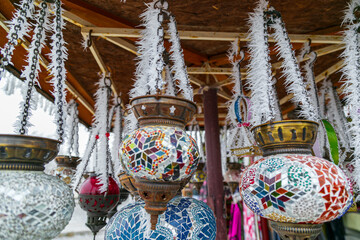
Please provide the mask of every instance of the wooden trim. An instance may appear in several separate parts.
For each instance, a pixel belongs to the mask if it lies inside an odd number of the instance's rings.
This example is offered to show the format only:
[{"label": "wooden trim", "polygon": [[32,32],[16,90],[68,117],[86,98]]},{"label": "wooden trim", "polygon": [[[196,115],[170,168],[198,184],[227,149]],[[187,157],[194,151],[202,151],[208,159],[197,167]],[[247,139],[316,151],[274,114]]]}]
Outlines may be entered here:
[{"label": "wooden trim", "polygon": [[[180,39],[185,40],[195,40],[218,41],[234,41],[236,38],[240,38],[240,41],[249,41],[248,34],[246,33],[224,32],[195,31],[186,31],[178,30]],[[89,32],[91,28],[93,32],[93,36],[123,37],[130,38],[140,38],[141,34],[140,33],[141,29],[129,28],[121,28],[99,27],[84,27],[81,31]],[[327,35],[305,34],[289,34],[290,41],[293,43],[305,43],[310,38],[314,44],[318,43],[323,44],[343,44],[343,37],[340,35]],[[276,42],[271,36],[268,42]],[[169,35],[170,34],[166,33],[164,38],[169,39]]]}]

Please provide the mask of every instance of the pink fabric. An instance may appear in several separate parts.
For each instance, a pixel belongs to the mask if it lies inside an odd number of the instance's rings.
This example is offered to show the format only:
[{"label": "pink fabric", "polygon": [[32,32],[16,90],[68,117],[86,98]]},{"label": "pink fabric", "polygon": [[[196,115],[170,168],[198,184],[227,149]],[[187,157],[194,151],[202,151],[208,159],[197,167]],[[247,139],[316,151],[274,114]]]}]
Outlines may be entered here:
[{"label": "pink fabric", "polygon": [[256,240],[255,225],[255,217],[253,212],[244,204],[243,205],[244,223],[245,240]]},{"label": "pink fabric", "polygon": [[241,213],[239,208],[237,204],[232,203],[231,205],[231,209],[230,213],[231,218],[229,226],[229,232],[228,236],[229,240],[241,240]]}]

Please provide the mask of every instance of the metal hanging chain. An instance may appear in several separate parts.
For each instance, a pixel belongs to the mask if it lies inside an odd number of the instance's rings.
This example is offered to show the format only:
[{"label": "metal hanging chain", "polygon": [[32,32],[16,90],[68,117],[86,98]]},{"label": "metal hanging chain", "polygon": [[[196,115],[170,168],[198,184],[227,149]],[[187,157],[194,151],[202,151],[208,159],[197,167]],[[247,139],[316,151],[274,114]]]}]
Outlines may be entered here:
[{"label": "metal hanging chain", "polygon": [[[109,145],[110,127],[110,122],[111,120],[109,115],[110,115],[109,111],[107,111],[106,124],[106,171],[107,175],[109,172],[109,167],[112,175],[114,178],[114,169],[112,164],[110,147]],[[111,80],[108,78],[106,76],[104,80],[105,86],[103,90],[106,91],[107,95],[106,109],[108,109],[109,104],[111,96]]]},{"label": "metal hanging chain", "polygon": [[39,63],[39,55],[41,51],[42,46],[42,41],[44,37],[45,31],[45,25],[47,14],[47,5],[45,2],[41,2],[40,16],[37,22],[37,27],[38,31],[34,34],[32,43],[36,48],[33,49],[33,57],[29,60],[30,68],[30,73],[26,77],[28,82],[28,86],[23,111],[21,115],[22,116],[21,125],[19,132],[22,135],[26,133],[26,129],[28,122],[29,110],[31,102],[32,93],[34,86],[34,82],[37,75],[37,70],[38,72],[37,66]]},{"label": "metal hanging chain", "polygon": [[1,52],[3,56],[0,61],[0,79],[1,81],[1,77],[5,70],[5,67],[10,64],[12,55],[16,45],[18,44],[18,40],[22,38],[27,33],[29,29],[27,28],[28,22],[28,18],[32,17],[27,15],[34,9],[34,5],[33,0],[24,0],[21,5],[16,19],[16,23],[10,27],[9,34],[11,34],[8,41],[4,47],[1,51]]},{"label": "metal hanging chain", "polygon": [[56,63],[57,64],[53,63],[56,68],[57,69],[53,69],[55,79],[54,80],[56,85],[56,89],[55,93],[56,97],[55,101],[57,108],[57,117],[58,115],[57,124],[57,129],[58,139],[61,143],[63,140],[65,119],[64,116],[64,105],[66,104],[65,95],[65,89],[64,85],[65,79],[65,75],[64,62],[66,58],[64,51],[64,43],[62,31],[63,21],[62,17],[61,0],[56,0],[55,2],[55,18],[54,31],[55,37],[52,52],[55,52],[56,55],[54,56]]},{"label": "metal hanging chain", "polygon": [[[72,155],[74,148],[75,139],[77,134],[78,118],[78,108],[77,110],[78,105],[79,104],[74,101],[70,106],[69,104],[69,115],[70,117],[72,112],[73,114],[71,134],[69,137],[68,135],[69,141],[70,139],[69,143],[70,147],[69,152],[70,159],[72,156]],[[76,153],[75,155],[77,155]]]},{"label": "metal hanging chain", "polygon": [[[159,37],[159,41],[157,45],[157,52],[163,52],[162,50],[164,47],[164,35],[165,33],[163,25],[165,18],[167,17],[166,13],[167,7],[168,9],[168,4],[166,0],[160,0],[154,3],[154,7],[155,9],[159,9],[159,12],[157,20],[158,20],[159,26],[157,30],[157,36]],[[164,68],[165,64],[164,61],[163,56],[160,56],[156,63],[157,76],[156,80],[156,84],[155,89],[156,87],[157,94],[160,94],[161,89],[160,86],[160,82],[162,82],[162,72]]]},{"label": "metal hanging chain", "polygon": [[[264,12],[264,28],[264,40],[266,44],[266,52],[267,50],[266,59],[266,66],[268,78],[269,80],[267,84],[271,84],[272,83],[271,79],[272,79],[271,75],[271,71],[272,67],[270,63],[270,51],[268,38],[269,38],[268,30],[269,22],[267,18],[267,16],[268,12]],[[270,119],[274,119],[275,117],[273,111],[270,111]],[[271,106],[271,101],[269,101],[269,110],[274,108]],[[270,92],[268,92],[268,98],[269,100],[271,99]],[[268,86],[271,87],[272,89],[272,86]]]}]

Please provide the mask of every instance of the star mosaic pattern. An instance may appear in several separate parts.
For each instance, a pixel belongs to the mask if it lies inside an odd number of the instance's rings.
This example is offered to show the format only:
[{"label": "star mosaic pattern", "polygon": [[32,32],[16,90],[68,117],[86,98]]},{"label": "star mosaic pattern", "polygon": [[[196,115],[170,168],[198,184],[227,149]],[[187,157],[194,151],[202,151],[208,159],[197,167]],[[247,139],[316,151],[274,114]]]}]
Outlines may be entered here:
[{"label": "star mosaic pattern", "polygon": [[156,230],[151,231],[149,225],[149,220],[148,215],[144,209],[144,202],[139,202],[128,205],[124,207],[112,218],[107,226],[105,237],[105,240],[183,240],[191,239],[194,240],[214,240],[216,236],[216,224],[213,212],[211,210],[205,203],[191,198],[181,197],[176,197],[168,203],[166,212],[160,215],[157,223]]},{"label": "star mosaic pattern", "polygon": [[192,175],[192,173],[196,170],[199,159],[199,152],[195,140],[182,129],[177,127],[157,126],[150,126],[135,130],[134,132],[124,138],[121,149],[123,165],[132,176],[152,180],[180,181]]},{"label": "star mosaic pattern", "polygon": [[298,223],[312,223],[317,224],[329,221],[342,216],[352,204],[352,197],[350,184],[342,170],[332,163],[323,159],[314,156],[302,155],[287,155],[282,155],[270,156],[261,159],[250,166],[243,173],[240,183],[240,191],[247,206],[255,213],[274,221]]}]

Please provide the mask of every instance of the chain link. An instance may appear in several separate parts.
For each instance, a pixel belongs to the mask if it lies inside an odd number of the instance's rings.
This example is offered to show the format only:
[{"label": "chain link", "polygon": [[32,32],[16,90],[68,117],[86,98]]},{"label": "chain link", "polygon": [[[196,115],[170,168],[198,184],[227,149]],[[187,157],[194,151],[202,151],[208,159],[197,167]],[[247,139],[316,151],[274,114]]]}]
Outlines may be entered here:
[{"label": "chain link", "polygon": [[58,126],[57,131],[58,135],[58,139],[61,143],[63,141],[64,129],[64,111],[63,113],[64,105],[64,85],[63,66],[64,58],[62,49],[63,47],[62,23],[61,6],[61,0],[56,0],[55,3],[56,10],[55,11],[55,21],[56,25],[54,30],[56,39],[55,49],[56,57],[55,61],[57,66],[55,70],[57,71],[55,80],[56,82],[58,94],[58,98],[56,101],[58,117],[57,122]]},{"label": "chain link", "polygon": [[18,44],[19,34],[22,28],[27,20],[27,12],[30,8],[31,1],[26,2],[24,1],[20,7],[20,11],[18,16],[16,20],[17,21],[15,25],[13,27],[14,32],[10,35],[10,38],[4,47],[1,52],[2,52],[3,56],[0,61],[0,80],[5,71],[5,67],[10,64],[10,60],[14,49],[17,44]]},{"label": "chain link", "polygon": [[29,110],[31,102],[33,87],[34,89],[34,82],[36,75],[37,67],[40,51],[42,38],[45,31],[44,26],[46,13],[47,11],[47,5],[44,1],[41,4],[40,16],[37,27],[39,31],[34,37],[33,43],[36,47],[33,51],[33,56],[31,60],[30,61],[31,67],[30,65],[30,70],[31,70],[28,77],[27,76],[28,86],[25,100],[24,107],[22,114],[21,127],[19,131],[22,135],[26,133],[26,127],[28,122]]},{"label": "chain link", "polygon": [[[155,1],[154,8],[155,8],[160,10],[158,16],[157,21],[158,19],[159,26],[157,30],[157,34],[159,38],[159,41],[157,45],[157,52],[162,52],[167,50],[163,50],[164,46],[164,35],[165,31],[163,26],[164,20],[167,15],[166,16],[166,11],[168,7],[168,4],[166,0],[160,0],[156,2]],[[165,65],[163,57],[163,53],[161,53],[161,57],[157,60],[156,64],[157,76],[156,81],[156,85],[155,87],[158,94],[159,94],[161,90],[160,87],[160,82],[162,82],[162,73]]]}]

